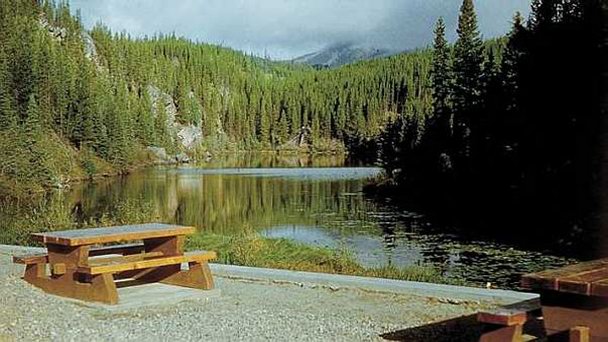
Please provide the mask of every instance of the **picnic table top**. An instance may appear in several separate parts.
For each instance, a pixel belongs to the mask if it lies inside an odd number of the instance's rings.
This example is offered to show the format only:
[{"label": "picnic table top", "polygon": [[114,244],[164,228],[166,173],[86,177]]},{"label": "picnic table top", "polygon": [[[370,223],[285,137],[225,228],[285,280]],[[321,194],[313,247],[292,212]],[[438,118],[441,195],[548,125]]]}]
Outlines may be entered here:
[{"label": "picnic table top", "polygon": [[557,269],[528,274],[522,276],[522,284],[524,288],[531,289],[550,290],[570,293],[588,296],[608,297],[608,258],[584,262],[563,267]]},{"label": "picnic table top", "polygon": [[193,234],[196,231],[194,227],[155,223],[148,224],[130,225],[98,228],[58,231],[38,233],[33,233],[32,237],[36,240],[46,244],[55,244],[69,246],[76,246],[97,244],[126,241],[149,239]]}]

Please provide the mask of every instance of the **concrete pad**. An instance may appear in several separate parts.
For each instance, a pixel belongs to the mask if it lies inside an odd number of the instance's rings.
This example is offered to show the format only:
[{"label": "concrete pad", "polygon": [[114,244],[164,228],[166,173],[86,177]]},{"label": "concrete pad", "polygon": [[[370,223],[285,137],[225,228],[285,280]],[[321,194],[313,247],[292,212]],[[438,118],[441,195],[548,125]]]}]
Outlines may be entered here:
[{"label": "concrete pad", "polygon": [[100,303],[87,302],[63,297],[57,297],[87,307],[105,310],[106,311],[115,312],[159,306],[169,307],[185,301],[201,300],[206,301],[220,297],[221,293],[220,289],[206,290],[202,290],[170,285],[159,283],[153,283],[121,288],[118,289],[119,303],[115,305],[111,305]]}]

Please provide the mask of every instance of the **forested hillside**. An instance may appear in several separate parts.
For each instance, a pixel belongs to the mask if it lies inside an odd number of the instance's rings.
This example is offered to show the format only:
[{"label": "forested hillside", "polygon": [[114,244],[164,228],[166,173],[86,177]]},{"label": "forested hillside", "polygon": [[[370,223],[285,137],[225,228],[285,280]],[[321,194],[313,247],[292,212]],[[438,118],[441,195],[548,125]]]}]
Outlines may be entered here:
[{"label": "forested hillside", "polygon": [[504,53],[482,55],[483,45],[472,0],[464,0],[459,18],[458,39],[452,47],[446,43],[443,20],[436,25],[431,76],[433,113],[424,119],[406,112],[388,130],[383,138],[382,161],[392,177],[392,182],[420,206],[442,212],[441,218],[450,217],[462,226],[484,233],[526,242],[537,247],[549,245],[574,252],[577,247],[591,253],[588,242],[597,238],[599,219],[599,194],[605,190],[598,187],[602,163],[601,154],[602,115],[599,108],[601,26],[600,1],[572,0],[534,0],[531,15],[527,20],[516,14]]},{"label": "forested hillside", "polygon": [[324,70],[262,59],[223,47],[193,42],[169,35],[134,39],[126,33],[115,34],[101,24],[87,33],[65,2],[17,0],[0,2],[0,196],[60,186],[71,179],[121,172],[148,162],[151,150],[165,149],[169,154],[186,153],[193,157],[214,150],[288,150],[312,152],[344,150],[380,159],[390,177],[388,189],[421,207],[432,208],[467,227],[508,236],[533,233],[530,239],[543,239],[550,231],[562,245],[579,237],[594,239],[591,228],[597,223],[598,176],[601,117],[598,105],[600,26],[600,0],[533,0],[531,18],[514,17],[512,30],[507,37],[484,42],[478,30],[473,0],[463,0],[455,44],[448,44],[442,19],[436,24],[433,48]]},{"label": "forested hillside", "polygon": [[124,170],[146,158],[144,151],[151,146],[165,148],[172,153],[183,151],[193,154],[206,150],[238,149],[259,150],[289,148],[291,139],[302,132],[310,132],[305,141],[307,150],[318,151],[362,144],[379,135],[387,124],[402,112],[425,114],[431,110],[431,94],[428,86],[431,55],[425,51],[347,66],[339,69],[318,71],[311,68],[269,61],[217,46],[195,43],[172,36],[132,39],[126,33],[114,34],[101,25],[86,33],[77,17],[71,15],[67,4],[48,1],[18,0],[0,3],[0,180],[3,188],[25,184],[45,187],[60,183],[68,177],[81,177]]}]

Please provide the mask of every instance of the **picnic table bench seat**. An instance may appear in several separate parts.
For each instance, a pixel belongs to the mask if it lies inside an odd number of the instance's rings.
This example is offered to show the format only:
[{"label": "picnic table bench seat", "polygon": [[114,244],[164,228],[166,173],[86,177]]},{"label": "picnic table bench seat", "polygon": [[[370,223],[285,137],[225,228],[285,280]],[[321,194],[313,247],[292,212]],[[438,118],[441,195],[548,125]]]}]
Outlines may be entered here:
[{"label": "picnic table bench seat", "polygon": [[[77,267],[78,272],[93,275],[105,273],[116,273],[133,270],[137,270],[155,267],[174,265],[180,265],[183,263],[192,263],[203,262],[215,259],[217,256],[215,252],[209,251],[184,252],[184,255],[163,257],[161,252],[146,253],[142,253],[140,260],[135,260],[131,261],[128,257],[118,258],[110,258],[94,259],[87,265]],[[139,255],[133,255],[138,257]]]},{"label": "picnic table bench seat", "polygon": [[[218,256],[212,251],[183,252],[185,235],[194,233],[195,228],[161,224],[145,224],[137,225],[31,234],[34,238],[46,244],[48,252],[13,257],[13,262],[26,265],[25,280],[49,293],[90,301],[98,301],[115,305],[118,301],[117,288],[130,283],[148,283],[155,282],[207,290],[214,287],[208,262]],[[141,240],[143,243],[97,246],[98,244],[123,242]],[[182,269],[182,264],[188,264],[187,269]]]}]

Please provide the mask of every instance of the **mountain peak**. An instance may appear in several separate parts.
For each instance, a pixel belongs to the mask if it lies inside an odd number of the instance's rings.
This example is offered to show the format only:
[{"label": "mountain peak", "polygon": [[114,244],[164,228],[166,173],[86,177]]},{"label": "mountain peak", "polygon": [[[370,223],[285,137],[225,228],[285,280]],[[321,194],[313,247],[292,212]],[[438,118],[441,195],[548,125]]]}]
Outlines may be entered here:
[{"label": "mountain peak", "polygon": [[329,46],[319,51],[307,54],[296,58],[292,60],[293,63],[310,65],[321,68],[327,68],[336,67],[364,60],[386,57],[398,53],[387,49],[359,45],[347,42],[341,42]]}]

